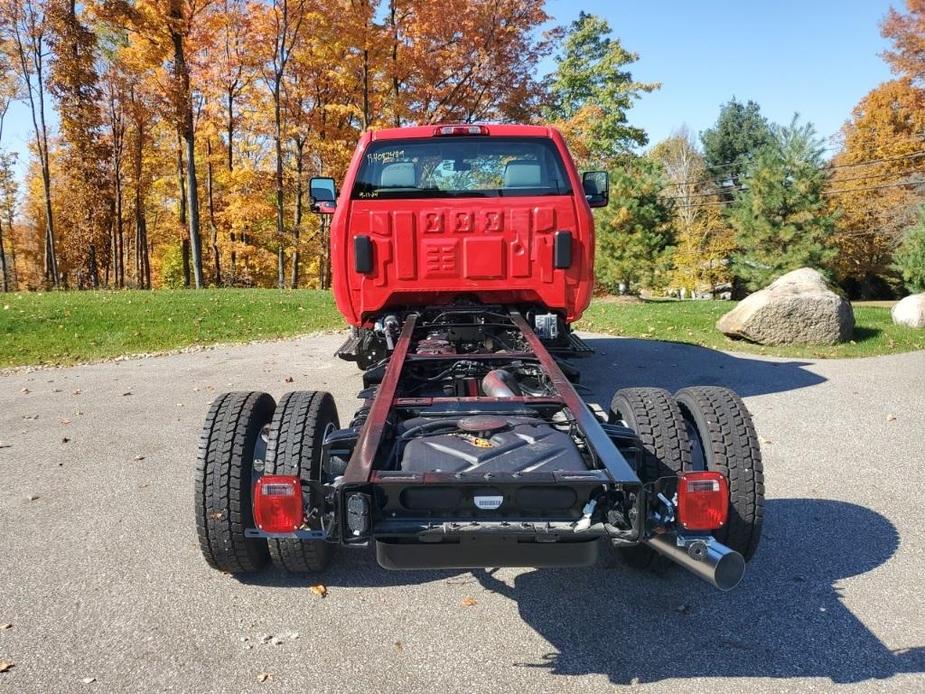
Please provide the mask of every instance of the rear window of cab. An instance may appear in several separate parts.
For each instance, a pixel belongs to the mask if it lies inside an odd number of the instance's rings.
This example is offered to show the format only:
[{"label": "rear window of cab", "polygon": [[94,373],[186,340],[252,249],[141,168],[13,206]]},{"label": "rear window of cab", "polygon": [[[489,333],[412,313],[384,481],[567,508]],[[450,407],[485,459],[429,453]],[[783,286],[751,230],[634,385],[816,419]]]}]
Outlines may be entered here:
[{"label": "rear window of cab", "polygon": [[546,138],[478,136],[373,141],[365,152],[350,196],[356,200],[381,199],[539,196],[570,195],[572,191],[562,160],[553,142]]}]

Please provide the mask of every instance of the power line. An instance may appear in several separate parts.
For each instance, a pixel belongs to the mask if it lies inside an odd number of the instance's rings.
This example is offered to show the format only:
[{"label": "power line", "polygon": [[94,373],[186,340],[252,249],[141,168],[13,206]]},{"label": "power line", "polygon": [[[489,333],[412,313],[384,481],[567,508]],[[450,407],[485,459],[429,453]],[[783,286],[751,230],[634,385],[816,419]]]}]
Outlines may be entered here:
[{"label": "power line", "polygon": [[[925,157],[925,150],[908,154],[892,157],[887,157],[848,164],[835,166],[826,166],[815,168],[819,171],[830,171],[888,162],[901,160],[904,159],[911,160]],[[740,185],[738,186],[731,186],[721,187],[717,193],[710,193],[696,194],[696,196],[702,197],[706,197],[731,191],[745,190],[745,186]],[[675,182],[669,182],[668,186],[699,185],[709,181],[701,180],[690,179],[690,180]],[[872,174],[864,176],[857,177],[850,179],[842,179],[843,181],[870,178],[883,177],[883,174]],[[678,195],[672,197],[675,199],[695,196]]]},{"label": "power line", "polygon": [[[827,196],[838,195],[892,188],[925,185],[925,181],[907,181],[905,182],[884,184],[873,186],[864,186],[841,189],[822,191],[820,195]],[[710,202],[701,202],[691,205],[686,205],[682,208],[686,210],[705,208],[708,207],[725,207],[733,204],[736,200],[718,200]]]},{"label": "power line", "polygon": [[[670,200],[680,200],[693,198],[710,197],[716,197],[728,192],[737,192],[749,189],[744,185],[724,187],[712,192],[694,193],[687,195],[682,194],[678,195],[663,196],[663,199]],[[868,181],[897,176],[920,173],[925,173],[925,169],[913,169],[901,172],[887,172],[876,174],[868,174],[860,176],[855,176],[834,181],[834,183],[839,184],[861,180]],[[670,183],[668,187],[679,187],[684,184]],[[925,157],[925,151],[920,155]]]}]

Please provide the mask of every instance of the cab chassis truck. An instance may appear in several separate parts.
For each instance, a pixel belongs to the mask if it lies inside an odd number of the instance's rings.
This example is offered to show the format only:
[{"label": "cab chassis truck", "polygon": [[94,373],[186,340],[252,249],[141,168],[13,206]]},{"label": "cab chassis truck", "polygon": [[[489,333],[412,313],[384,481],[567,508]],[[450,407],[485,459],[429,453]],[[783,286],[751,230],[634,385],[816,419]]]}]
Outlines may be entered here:
[{"label": "cab chassis truck", "polygon": [[618,389],[608,411],[583,401],[574,360],[591,350],[570,328],[590,302],[593,285],[594,239],[592,208],[609,204],[606,172],[578,173],[560,133],[542,126],[464,124],[399,128],[363,134],[339,192],[331,178],[311,179],[312,206],[330,230],[334,296],[352,331],[337,354],[362,368],[362,404],[344,428],[329,392],[287,392],[278,403],[263,392],[228,392],[213,400],[201,436],[195,478],[195,519],[202,551],[210,566],[229,573],[257,572],[270,562],[293,572],[322,572],[336,547],[374,547],[379,564],[389,569],[586,566],[619,558],[639,568],[666,557],[724,591],[738,585],[760,539],[764,491],[760,450],[749,413],[736,393],[719,386],[685,388],[674,395],[657,388]]}]

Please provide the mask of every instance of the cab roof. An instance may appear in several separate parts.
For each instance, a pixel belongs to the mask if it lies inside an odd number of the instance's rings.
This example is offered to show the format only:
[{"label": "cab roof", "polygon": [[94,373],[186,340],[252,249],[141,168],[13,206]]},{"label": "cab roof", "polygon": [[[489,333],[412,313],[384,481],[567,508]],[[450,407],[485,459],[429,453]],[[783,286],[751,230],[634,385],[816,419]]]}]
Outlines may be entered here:
[{"label": "cab roof", "polygon": [[456,123],[441,123],[428,125],[384,129],[371,131],[371,140],[394,140],[416,138],[426,138],[435,137],[436,128],[452,125],[478,125],[488,130],[487,136],[530,137],[551,137],[555,129],[545,126],[514,124],[500,124],[478,123],[474,124]]}]

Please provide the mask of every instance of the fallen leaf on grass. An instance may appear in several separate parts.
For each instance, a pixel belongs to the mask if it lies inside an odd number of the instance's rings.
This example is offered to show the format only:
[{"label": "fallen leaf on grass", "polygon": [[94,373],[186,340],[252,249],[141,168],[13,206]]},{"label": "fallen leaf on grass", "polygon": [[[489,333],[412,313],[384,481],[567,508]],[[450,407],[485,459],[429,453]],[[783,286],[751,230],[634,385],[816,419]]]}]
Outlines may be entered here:
[{"label": "fallen leaf on grass", "polygon": [[259,673],[257,676],[257,681],[261,683],[265,682],[271,679],[273,674],[269,673]]},{"label": "fallen leaf on grass", "polygon": [[318,584],[310,587],[311,592],[318,597],[323,598],[327,597],[327,590],[326,586],[322,584]]},{"label": "fallen leaf on grass", "polygon": [[462,600],[462,604],[464,607],[468,607],[473,606],[477,604],[477,600],[475,598],[471,597],[467,597]]},{"label": "fallen leaf on grass", "polygon": [[14,667],[15,663],[8,661],[0,660],[0,673],[6,672]]}]

